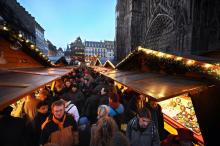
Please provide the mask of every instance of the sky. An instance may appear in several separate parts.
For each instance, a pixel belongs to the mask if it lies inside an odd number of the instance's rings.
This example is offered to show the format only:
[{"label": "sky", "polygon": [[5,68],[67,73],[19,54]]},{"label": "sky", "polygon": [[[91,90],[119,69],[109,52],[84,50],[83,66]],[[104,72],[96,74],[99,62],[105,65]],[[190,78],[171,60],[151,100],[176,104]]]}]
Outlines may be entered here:
[{"label": "sky", "polygon": [[116,0],[17,0],[35,19],[45,30],[45,39],[49,40],[57,47],[61,47],[65,49],[67,45],[75,40],[79,35],[83,41],[87,40],[90,41],[110,40],[113,41],[115,37],[115,12]]}]

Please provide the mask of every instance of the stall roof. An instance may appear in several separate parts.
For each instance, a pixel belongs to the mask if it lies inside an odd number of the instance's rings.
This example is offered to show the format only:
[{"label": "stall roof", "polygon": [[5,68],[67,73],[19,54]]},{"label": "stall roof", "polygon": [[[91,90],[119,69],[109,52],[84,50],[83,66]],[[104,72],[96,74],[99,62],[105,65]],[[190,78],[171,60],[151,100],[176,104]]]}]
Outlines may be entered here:
[{"label": "stall roof", "polygon": [[97,58],[95,62],[95,66],[102,66],[102,64],[99,58]]},{"label": "stall roof", "polygon": [[43,86],[48,83],[57,79],[71,71],[70,69],[58,68],[28,68],[26,69],[22,69],[4,70],[0,70],[0,109],[5,107],[16,101],[21,98],[40,87]]},{"label": "stall roof", "polygon": [[107,60],[104,64],[103,67],[110,68],[111,69],[115,69],[115,67],[113,63],[111,61]]},{"label": "stall roof", "polygon": [[199,89],[202,87],[207,86],[205,83],[198,81],[190,79],[174,76],[164,75],[157,73],[151,73],[147,72],[143,73],[124,71],[115,71],[115,73],[105,73],[104,75],[128,87],[129,87],[138,92],[146,95],[156,99],[160,101],[180,95],[188,92],[194,90]]}]

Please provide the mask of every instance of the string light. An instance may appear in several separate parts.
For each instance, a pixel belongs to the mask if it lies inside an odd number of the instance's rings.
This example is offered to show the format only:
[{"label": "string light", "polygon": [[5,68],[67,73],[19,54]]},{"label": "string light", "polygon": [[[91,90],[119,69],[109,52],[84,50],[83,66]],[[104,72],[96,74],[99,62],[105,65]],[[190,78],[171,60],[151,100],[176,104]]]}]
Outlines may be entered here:
[{"label": "string light", "polygon": [[22,38],[22,34],[20,32],[18,36],[21,38]]},{"label": "string light", "polygon": [[8,29],[5,25],[3,28],[3,30],[8,31]]},{"label": "string light", "polygon": [[159,57],[161,57],[165,54],[161,52],[160,52],[156,55]]},{"label": "string light", "polygon": [[171,58],[173,56],[169,54],[168,55],[167,53],[166,58]]},{"label": "string light", "polygon": [[176,57],[177,62],[178,61],[180,61],[184,58],[180,57]]},{"label": "string light", "polygon": [[[116,65],[116,69],[118,68],[128,60],[134,54],[138,53],[141,51],[146,54],[150,56],[154,55],[158,57],[158,61],[156,58],[152,58],[153,60],[151,61],[155,61],[159,63],[160,65],[161,61],[168,64],[169,66],[170,62],[172,64],[171,60],[172,61],[174,62],[177,61],[182,61],[176,64],[176,65],[180,65],[181,69],[182,67],[184,71],[185,69],[183,68],[188,68],[190,65],[189,71],[194,71],[200,73],[205,73],[210,75],[215,78],[220,80],[220,69],[219,64],[214,64],[216,65],[205,63],[201,63],[197,61],[185,58],[179,56],[175,56],[170,54],[163,53],[158,51],[154,51],[150,49],[138,47],[138,49],[132,52],[127,56],[120,62]],[[161,60],[159,59],[163,57],[164,59],[166,58],[167,60]]]},{"label": "string light", "polygon": [[32,44],[31,47],[33,50],[35,46]]},{"label": "string light", "polygon": [[208,69],[214,66],[212,65],[207,63],[202,66],[207,69]]},{"label": "string light", "polygon": [[[29,39],[25,39],[23,33],[22,35],[22,31],[19,31],[18,33],[11,31],[9,30],[11,30],[9,26],[8,28],[4,23],[3,28],[2,25],[0,29],[3,29],[5,31],[9,31],[8,34],[10,32],[12,36],[12,38],[13,36],[15,40],[16,39],[21,42],[25,42],[28,43],[31,41]],[[36,46],[33,44],[32,44],[28,47],[31,49],[36,51],[37,52],[41,51],[40,50],[34,47]],[[50,61],[47,56],[44,55],[42,56],[43,58],[44,59],[50,63]],[[42,55],[42,53],[39,54]]]}]

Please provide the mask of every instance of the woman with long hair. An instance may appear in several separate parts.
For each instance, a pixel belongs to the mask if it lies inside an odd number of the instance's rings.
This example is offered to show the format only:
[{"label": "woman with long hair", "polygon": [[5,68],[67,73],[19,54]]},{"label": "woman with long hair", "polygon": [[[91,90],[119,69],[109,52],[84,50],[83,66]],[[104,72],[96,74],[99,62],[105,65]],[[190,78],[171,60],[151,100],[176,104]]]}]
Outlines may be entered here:
[{"label": "woman with long hair", "polygon": [[110,117],[106,117],[108,116],[101,118],[100,118],[97,123],[97,128],[95,130],[93,135],[91,135],[91,139],[90,146],[108,146],[110,145],[110,141],[111,139],[115,134],[118,130],[118,128],[116,122]]}]

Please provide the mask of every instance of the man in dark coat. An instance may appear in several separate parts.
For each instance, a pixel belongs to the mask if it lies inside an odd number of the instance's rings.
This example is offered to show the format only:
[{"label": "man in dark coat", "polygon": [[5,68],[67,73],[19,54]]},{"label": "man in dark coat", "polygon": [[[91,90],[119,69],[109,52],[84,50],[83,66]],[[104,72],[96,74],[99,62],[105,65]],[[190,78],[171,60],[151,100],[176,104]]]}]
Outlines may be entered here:
[{"label": "man in dark coat", "polygon": [[47,117],[48,117],[50,113],[48,111],[48,103],[46,101],[42,101],[38,103],[37,108],[37,114],[35,118],[34,119],[34,125],[36,140],[39,146],[39,142],[41,133],[41,126],[45,121]]},{"label": "man in dark coat", "polygon": [[96,123],[97,119],[97,111],[99,104],[99,96],[98,94],[94,94],[92,95],[86,100],[85,105],[83,111],[83,115],[85,115],[90,119],[91,123],[92,124]]},{"label": "man in dark coat", "polygon": [[76,145],[79,143],[78,138],[77,124],[73,117],[65,112],[65,105],[63,101],[59,100],[53,103],[51,107],[52,113],[53,114],[52,118],[45,123],[43,127],[42,125],[42,131],[40,139],[40,145],[44,145],[46,144],[50,145],[54,145],[71,146]]},{"label": "man in dark coat", "polygon": [[82,109],[84,105],[85,101],[85,97],[83,93],[81,91],[76,84],[73,84],[72,89],[70,94],[69,92],[69,97],[65,97],[69,100],[71,100],[72,103],[75,104],[78,109],[78,110],[80,114],[82,113]]},{"label": "man in dark coat", "polygon": [[127,136],[130,142],[131,146],[160,146],[160,141],[158,131],[154,123],[151,119],[151,115],[149,109],[145,108],[143,108],[138,111],[138,115],[129,121],[126,132],[126,136]]},{"label": "man in dark coat", "polygon": [[158,130],[160,138],[160,140],[163,140],[166,136],[164,129],[164,120],[161,106],[159,104],[158,105],[156,100],[151,98],[150,100],[149,98],[149,101],[146,106],[148,106],[146,107],[150,110],[152,118],[152,119],[154,122]]}]

